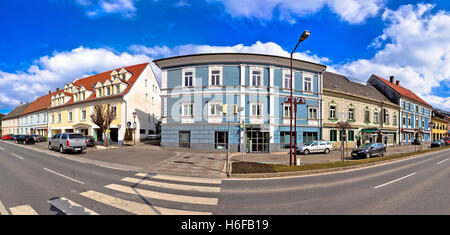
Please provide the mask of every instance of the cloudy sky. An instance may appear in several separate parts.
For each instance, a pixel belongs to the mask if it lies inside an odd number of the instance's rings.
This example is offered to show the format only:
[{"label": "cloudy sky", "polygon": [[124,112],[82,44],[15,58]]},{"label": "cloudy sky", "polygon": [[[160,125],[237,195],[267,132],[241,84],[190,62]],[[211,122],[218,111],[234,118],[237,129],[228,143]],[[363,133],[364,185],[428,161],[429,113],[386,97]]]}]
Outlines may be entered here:
[{"label": "cloudy sky", "polygon": [[365,82],[372,73],[387,78],[392,74],[406,87],[413,91],[435,107],[450,110],[450,0],[415,1],[395,0],[16,0],[12,1],[0,1],[0,26],[2,30],[0,40],[0,113],[7,113],[21,102],[28,102],[77,78],[123,66],[152,61],[153,59],[193,53],[234,52],[258,53],[288,56],[304,29],[311,30],[311,36],[297,48],[296,58],[325,64],[329,70],[349,76],[356,81]]}]

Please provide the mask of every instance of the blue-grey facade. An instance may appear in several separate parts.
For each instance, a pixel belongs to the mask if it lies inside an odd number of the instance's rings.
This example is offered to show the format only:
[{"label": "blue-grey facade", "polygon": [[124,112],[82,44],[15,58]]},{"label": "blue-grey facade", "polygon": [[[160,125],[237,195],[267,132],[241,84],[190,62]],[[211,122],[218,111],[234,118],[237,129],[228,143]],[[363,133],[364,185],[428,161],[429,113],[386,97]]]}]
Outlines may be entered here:
[{"label": "blue-grey facade", "polygon": [[[289,143],[290,131],[289,115],[290,105],[284,102],[285,98],[290,95],[290,59],[282,57],[252,54],[203,54],[168,58],[153,61],[162,69],[162,112],[161,145],[171,147],[185,147],[197,149],[226,149],[229,142],[230,150],[234,151],[259,152],[271,152],[286,149]],[[321,117],[322,77],[325,66],[298,60],[294,60],[293,96],[305,98],[306,104],[299,105],[297,111],[297,132],[296,137],[298,143],[307,143],[321,138]]]}]

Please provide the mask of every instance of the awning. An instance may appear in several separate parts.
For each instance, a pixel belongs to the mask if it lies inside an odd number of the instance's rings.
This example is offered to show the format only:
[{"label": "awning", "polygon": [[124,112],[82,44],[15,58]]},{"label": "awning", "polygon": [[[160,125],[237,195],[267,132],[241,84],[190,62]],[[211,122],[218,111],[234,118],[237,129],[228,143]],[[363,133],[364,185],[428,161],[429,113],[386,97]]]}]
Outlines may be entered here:
[{"label": "awning", "polygon": [[91,127],[91,125],[83,123],[78,123],[72,126],[74,127],[72,128],[77,129],[87,129]]},{"label": "awning", "polygon": [[379,129],[377,128],[365,128],[367,129],[362,129],[361,132],[364,133],[372,133],[379,132]]}]

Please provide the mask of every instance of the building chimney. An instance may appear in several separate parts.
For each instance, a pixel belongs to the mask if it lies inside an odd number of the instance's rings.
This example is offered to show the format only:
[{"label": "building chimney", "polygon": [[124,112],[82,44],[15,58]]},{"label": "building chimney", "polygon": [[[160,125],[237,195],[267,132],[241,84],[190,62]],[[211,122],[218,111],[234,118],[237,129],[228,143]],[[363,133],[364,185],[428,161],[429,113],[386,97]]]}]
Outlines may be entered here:
[{"label": "building chimney", "polygon": [[393,83],[394,83],[394,76],[390,76],[390,82]]},{"label": "building chimney", "polygon": [[396,85],[400,86],[400,81],[398,79],[396,82]]},{"label": "building chimney", "polygon": [[59,88],[56,88],[56,91],[59,91]]},{"label": "building chimney", "polygon": [[51,94],[51,90],[50,90],[48,94]]}]

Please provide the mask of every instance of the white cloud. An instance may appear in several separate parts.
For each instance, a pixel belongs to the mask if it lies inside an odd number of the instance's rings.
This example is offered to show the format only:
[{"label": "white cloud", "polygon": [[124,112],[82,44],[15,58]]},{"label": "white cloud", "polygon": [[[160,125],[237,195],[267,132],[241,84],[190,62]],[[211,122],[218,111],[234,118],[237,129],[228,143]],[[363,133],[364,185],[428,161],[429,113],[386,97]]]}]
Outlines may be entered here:
[{"label": "white cloud", "polygon": [[86,14],[90,17],[98,17],[107,14],[119,14],[126,18],[133,18],[137,10],[135,6],[136,0],[75,0],[79,5],[86,8]]},{"label": "white cloud", "polygon": [[229,14],[234,17],[242,17],[260,19],[265,21],[273,19],[274,14],[278,14],[279,20],[288,21],[286,22],[295,23],[295,18],[302,17],[316,13],[325,7],[329,7],[330,10],[336,14],[343,20],[353,24],[364,22],[364,20],[377,14],[384,5],[385,0],[300,0],[248,0],[244,1],[240,0],[206,0],[210,2],[222,2]]},{"label": "white cloud", "polygon": [[369,59],[361,59],[342,65],[336,66],[337,70],[342,73],[362,79],[366,79],[372,74],[377,74],[386,78],[393,74],[401,83],[401,84],[414,92],[431,104],[441,108],[450,109],[450,99],[447,97],[439,97],[432,93],[432,89],[439,86],[441,82],[448,83],[450,80],[450,16],[449,12],[439,11],[434,14],[431,12],[435,5],[427,4],[420,4],[416,5],[405,5],[396,10],[387,9],[382,15],[382,19],[388,23],[388,26],[383,30],[383,34],[375,39],[372,45],[379,49],[373,58]]},{"label": "white cloud", "polygon": [[15,73],[11,73],[0,71],[0,109],[7,108],[12,108],[21,102],[31,102],[36,98],[47,93],[50,90],[54,90],[58,87],[60,88],[77,77],[83,77],[90,74],[95,74],[117,68],[151,61],[153,59],[143,54],[117,53],[109,49],[103,48],[93,49],[80,47],[70,51],[56,52],[50,56],[44,56],[35,61],[26,71],[18,71]]},{"label": "white cloud", "polygon": [[[129,47],[129,50],[135,53],[139,53],[148,55],[152,57],[168,57],[182,55],[206,53],[248,53],[265,54],[290,57],[290,53],[274,42],[269,42],[263,43],[258,41],[248,47],[242,44],[231,46],[219,46],[203,45],[189,44],[178,46],[171,48],[164,46],[159,46],[149,47],[142,45],[133,45]],[[320,57],[307,51],[308,52],[298,52],[294,53],[294,58],[297,59],[309,61],[317,63],[328,63],[329,59],[324,57]]]}]

